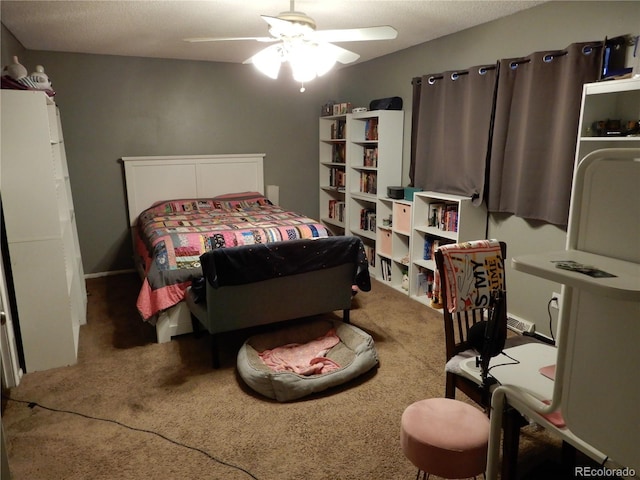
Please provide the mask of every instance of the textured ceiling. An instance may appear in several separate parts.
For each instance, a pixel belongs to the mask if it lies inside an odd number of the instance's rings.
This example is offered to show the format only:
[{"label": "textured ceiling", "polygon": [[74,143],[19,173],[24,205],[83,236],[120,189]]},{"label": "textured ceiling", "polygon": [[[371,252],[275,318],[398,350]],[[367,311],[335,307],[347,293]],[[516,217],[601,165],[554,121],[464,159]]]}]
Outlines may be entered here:
[{"label": "textured ceiling", "polygon": [[[13,1],[1,0],[0,20],[27,49],[38,50],[226,62],[241,63],[267,45],[253,41],[233,41],[195,44],[182,41],[188,37],[209,37],[268,36],[268,28],[260,15],[275,16],[290,9],[290,0],[246,0],[168,1],[150,0],[128,1]],[[304,12],[315,20],[319,30],[388,25],[395,27],[399,33],[396,40],[342,43],[338,44],[361,55],[360,62],[388,54],[544,3],[540,1],[480,1],[390,0],[296,0],[294,10]]]}]

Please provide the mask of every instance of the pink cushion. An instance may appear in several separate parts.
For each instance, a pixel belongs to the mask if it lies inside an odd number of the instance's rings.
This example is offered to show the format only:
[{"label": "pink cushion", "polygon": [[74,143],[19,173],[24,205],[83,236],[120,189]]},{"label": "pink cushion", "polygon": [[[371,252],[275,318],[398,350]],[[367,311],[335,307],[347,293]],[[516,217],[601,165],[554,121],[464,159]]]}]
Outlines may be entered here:
[{"label": "pink cushion", "polygon": [[401,421],[401,446],[405,455],[416,467],[425,472],[449,479],[473,477],[485,471],[489,430],[489,420],[485,414],[477,408],[460,401],[444,398],[433,398],[415,402],[404,410]]}]

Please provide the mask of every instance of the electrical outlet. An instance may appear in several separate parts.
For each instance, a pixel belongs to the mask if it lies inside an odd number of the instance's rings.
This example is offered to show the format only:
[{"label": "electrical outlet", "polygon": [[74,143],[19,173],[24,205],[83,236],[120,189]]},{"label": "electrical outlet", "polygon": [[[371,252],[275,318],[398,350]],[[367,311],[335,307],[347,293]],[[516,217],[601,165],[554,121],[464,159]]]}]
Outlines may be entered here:
[{"label": "electrical outlet", "polygon": [[561,294],[553,291],[550,305],[551,307],[559,310],[560,308]]}]

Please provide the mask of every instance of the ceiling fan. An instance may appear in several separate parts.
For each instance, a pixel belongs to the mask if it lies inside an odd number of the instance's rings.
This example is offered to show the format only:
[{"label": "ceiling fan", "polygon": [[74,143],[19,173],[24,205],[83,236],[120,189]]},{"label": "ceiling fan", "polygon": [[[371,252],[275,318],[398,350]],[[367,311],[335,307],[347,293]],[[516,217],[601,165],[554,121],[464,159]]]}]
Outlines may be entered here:
[{"label": "ceiling fan", "polygon": [[347,64],[354,62],[359,58],[359,54],[333,44],[343,42],[382,40],[397,38],[397,32],[392,26],[379,26],[349,29],[317,30],[315,21],[303,12],[295,11],[295,0],[290,0],[290,11],[284,12],[275,17],[263,15],[261,16],[269,26],[270,37],[230,37],[224,38],[208,37],[186,38],[186,42],[244,41],[249,40],[274,44],[267,47],[243,62],[247,64],[252,63],[263,73],[272,78],[277,78],[282,63],[290,62],[294,79],[300,82],[307,82],[328,72],[336,62]]}]

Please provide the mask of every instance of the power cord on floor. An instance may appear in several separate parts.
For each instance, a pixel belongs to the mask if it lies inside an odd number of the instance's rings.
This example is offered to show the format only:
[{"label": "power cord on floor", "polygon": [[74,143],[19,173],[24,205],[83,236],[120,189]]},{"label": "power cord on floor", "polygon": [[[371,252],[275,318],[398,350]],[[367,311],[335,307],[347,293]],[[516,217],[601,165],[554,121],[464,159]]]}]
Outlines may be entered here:
[{"label": "power cord on floor", "polygon": [[87,419],[100,421],[114,424],[133,431],[154,435],[175,445],[198,452],[202,454],[218,464],[243,472],[254,480],[259,480],[256,476],[246,469],[242,467],[229,463],[219,459],[202,449],[196,447],[190,446],[172,439],[160,433],[150,430],[130,426],[116,420],[97,417],[73,411],[49,407],[35,402],[16,399],[3,395],[2,398],[8,401],[28,405],[29,408],[33,409],[37,407],[53,412],[70,414],[82,417]]}]

